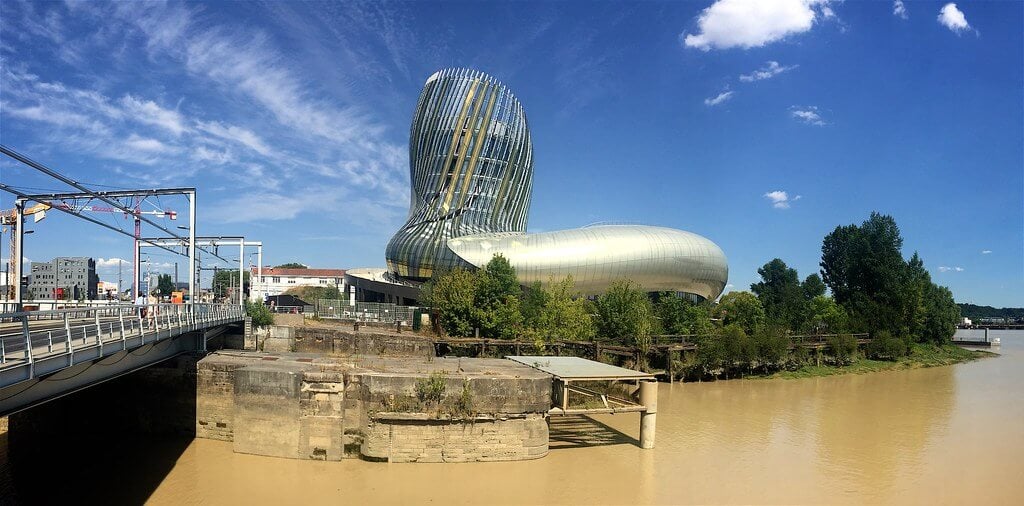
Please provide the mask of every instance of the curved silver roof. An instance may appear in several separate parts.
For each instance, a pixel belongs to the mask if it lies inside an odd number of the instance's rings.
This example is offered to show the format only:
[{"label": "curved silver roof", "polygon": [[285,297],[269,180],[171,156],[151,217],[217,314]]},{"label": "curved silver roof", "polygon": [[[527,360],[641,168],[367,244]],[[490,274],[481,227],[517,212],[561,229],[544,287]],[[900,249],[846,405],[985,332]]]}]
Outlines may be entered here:
[{"label": "curved silver roof", "polygon": [[697,234],[669,228],[637,225],[605,225],[576,229],[532,234],[510,233],[477,234],[449,239],[446,245],[460,258],[480,268],[496,254],[502,254],[516,270],[520,283],[529,284],[538,281],[545,283],[572,275],[577,289],[587,295],[603,293],[612,282],[623,279],[633,281],[646,291],[674,291],[692,293],[713,300],[721,294],[728,279],[728,264],[723,251],[713,242]]}]

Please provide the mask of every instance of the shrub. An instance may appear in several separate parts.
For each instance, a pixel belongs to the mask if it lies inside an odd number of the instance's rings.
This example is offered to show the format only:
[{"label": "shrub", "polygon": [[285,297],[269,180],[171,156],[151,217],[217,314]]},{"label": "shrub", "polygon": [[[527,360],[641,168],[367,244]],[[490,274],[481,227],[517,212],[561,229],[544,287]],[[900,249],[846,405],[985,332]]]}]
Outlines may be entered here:
[{"label": "shrub", "polygon": [[850,334],[838,334],[829,337],[827,343],[827,351],[834,359],[838,365],[846,365],[852,363],[855,356],[857,345],[856,339]]},{"label": "shrub", "polygon": [[417,399],[422,403],[426,405],[438,405],[443,398],[446,388],[446,373],[443,371],[436,371],[431,373],[428,377],[416,380],[414,388]]},{"label": "shrub", "polygon": [[250,317],[254,328],[260,328],[269,326],[273,324],[274,318],[273,313],[264,305],[260,303],[253,303],[249,301],[245,301],[245,307],[246,315]]},{"label": "shrub", "polygon": [[891,360],[895,360],[907,354],[907,344],[904,339],[893,336],[889,331],[882,330],[875,333],[867,347],[867,352],[870,357],[878,359]]}]

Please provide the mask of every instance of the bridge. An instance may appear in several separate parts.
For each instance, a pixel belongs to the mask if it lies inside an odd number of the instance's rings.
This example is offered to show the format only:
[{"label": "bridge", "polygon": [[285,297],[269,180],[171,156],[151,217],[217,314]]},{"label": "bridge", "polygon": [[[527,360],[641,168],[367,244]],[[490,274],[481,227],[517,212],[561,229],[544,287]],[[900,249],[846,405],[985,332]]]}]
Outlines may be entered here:
[{"label": "bridge", "polygon": [[237,304],[194,304],[110,305],[41,311],[0,313],[0,416],[4,416],[146,367],[180,354],[206,350],[206,340],[224,332],[228,325],[244,322],[244,310]]}]

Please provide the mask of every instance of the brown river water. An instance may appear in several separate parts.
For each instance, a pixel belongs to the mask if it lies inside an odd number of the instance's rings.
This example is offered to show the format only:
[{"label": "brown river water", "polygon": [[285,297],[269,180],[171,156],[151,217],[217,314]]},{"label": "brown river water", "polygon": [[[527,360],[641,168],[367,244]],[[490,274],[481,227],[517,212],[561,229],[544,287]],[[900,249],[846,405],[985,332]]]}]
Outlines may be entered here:
[{"label": "brown river water", "polygon": [[[153,504],[643,504],[729,503],[810,504],[1024,504],[1024,333],[1002,335],[1001,357],[945,367],[795,380],[746,380],[660,385],[656,449],[644,451],[637,446],[639,423],[637,414],[604,415],[591,418],[552,418],[552,451],[543,459],[525,462],[458,464],[389,464],[348,460],[340,462],[303,461],[234,454],[229,443],[207,440],[177,441],[134,440],[71,456],[54,457],[54,485],[60,484],[60,470],[78,470],[100,489],[120,491],[106,496],[113,502],[149,502]],[[15,483],[23,500],[26,492]]]}]

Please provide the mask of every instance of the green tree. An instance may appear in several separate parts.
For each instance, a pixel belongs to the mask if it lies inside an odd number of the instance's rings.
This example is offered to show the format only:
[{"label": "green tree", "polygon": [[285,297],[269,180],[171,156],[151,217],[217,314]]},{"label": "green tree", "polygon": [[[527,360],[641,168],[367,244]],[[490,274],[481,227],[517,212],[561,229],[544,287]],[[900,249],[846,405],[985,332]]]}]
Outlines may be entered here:
[{"label": "green tree", "polygon": [[707,304],[699,304],[687,307],[684,312],[684,333],[692,334],[700,337],[710,335],[714,332],[715,328],[711,318],[711,313]]},{"label": "green tree", "polygon": [[818,296],[823,296],[826,292],[826,287],[820,276],[816,273],[812,273],[806,277],[804,281],[800,284],[804,295],[805,300],[811,300]]},{"label": "green tree", "polygon": [[630,281],[615,281],[606,292],[597,299],[596,305],[597,315],[597,335],[606,340],[613,340],[623,338],[629,338],[645,354],[650,344],[650,338],[653,327],[653,307],[648,295]]},{"label": "green tree", "polygon": [[824,295],[820,295],[813,298],[808,304],[808,316],[805,331],[816,334],[837,333],[847,332],[849,330],[848,325],[848,317],[844,308],[840,306],[830,297]]},{"label": "green tree", "polygon": [[476,276],[476,289],[474,295],[475,320],[482,335],[486,337],[510,339],[515,338],[522,331],[522,316],[519,299],[522,292],[514,269],[501,254],[494,256]]},{"label": "green tree", "polygon": [[459,267],[451,271],[435,277],[425,288],[423,295],[425,304],[437,311],[441,328],[450,336],[471,336],[475,325],[475,309],[474,302],[477,285],[476,275]]},{"label": "green tree", "polygon": [[534,340],[539,344],[555,340],[580,341],[592,339],[595,333],[595,327],[584,300],[576,290],[572,277],[568,276],[561,281],[552,283],[544,290],[544,303],[541,307],[534,328]]},{"label": "green tree", "polygon": [[753,334],[759,327],[765,323],[765,312],[759,299],[750,292],[738,292],[734,291],[722,296],[716,308],[716,313],[724,325],[738,324],[746,334]]},{"label": "green tree", "polygon": [[[217,270],[213,279],[213,289],[215,297],[220,298],[226,297],[230,290],[236,290],[231,293],[237,298],[237,294],[239,274],[239,270]],[[250,273],[243,270],[244,290],[247,291],[250,283]]]},{"label": "green tree", "polygon": [[547,292],[540,281],[536,281],[524,290],[520,306],[523,317],[523,326],[530,329],[537,329],[540,325],[540,321],[543,309],[548,300],[547,296]]},{"label": "green tree", "polygon": [[821,267],[824,281],[831,291],[837,303],[844,306],[855,321],[863,323],[869,331],[887,330],[896,335],[910,332],[910,324],[907,317],[914,299],[908,296],[908,285],[907,264],[900,255],[903,241],[898,227],[892,217],[873,212],[869,218],[859,226],[853,225],[838,227],[823,240]]},{"label": "green tree", "polygon": [[261,303],[255,303],[245,300],[244,302],[246,315],[250,317],[252,322],[252,325],[257,328],[269,326],[273,324],[274,316],[266,306]]},{"label": "green tree", "polygon": [[158,288],[157,288],[162,296],[170,296],[173,291],[175,291],[175,287],[172,279],[169,274],[160,274],[158,277]]},{"label": "green tree", "polygon": [[783,327],[775,326],[766,326],[752,336],[756,350],[757,361],[765,373],[780,366],[788,356],[790,346],[791,342]]},{"label": "green tree", "polygon": [[925,316],[921,335],[922,341],[938,344],[948,344],[956,330],[956,324],[960,319],[960,308],[954,301],[951,291],[945,287],[929,284],[924,299]]},{"label": "green tree", "polygon": [[276,269],[308,269],[308,266],[300,263],[292,262],[288,262],[290,263],[286,263],[273,267]]},{"label": "green tree", "polygon": [[727,378],[729,370],[738,369],[745,369],[749,370],[751,364],[757,355],[757,350],[756,345],[750,336],[740,324],[733,322],[725,325],[720,333],[722,341],[724,365]]},{"label": "green tree", "polygon": [[660,332],[676,335],[689,333],[689,326],[686,320],[686,312],[689,307],[693,305],[690,301],[680,296],[674,292],[663,292],[659,294],[658,299],[654,307],[656,316],[660,325]]},{"label": "green tree", "polygon": [[802,321],[805,297],[796,270],[788,267],[781,259],[775,258],[757,270],[762,280],[751,285],[751,291],[756,294],[762,305],[767,319],[775,324],[784,325],[791,329],[799,328]]}]

